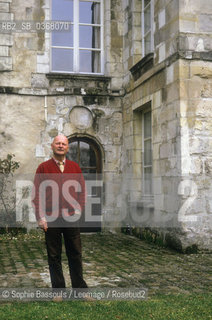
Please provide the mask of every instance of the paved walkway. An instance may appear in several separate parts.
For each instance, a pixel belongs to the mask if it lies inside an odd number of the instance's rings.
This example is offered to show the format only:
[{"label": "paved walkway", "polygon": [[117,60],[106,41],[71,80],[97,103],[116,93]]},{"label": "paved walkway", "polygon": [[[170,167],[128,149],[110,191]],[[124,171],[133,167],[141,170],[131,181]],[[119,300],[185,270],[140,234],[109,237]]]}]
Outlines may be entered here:
[{"label": "paved walkway", "polygon": [[[212,292],[212,254],[180,254],[142,241],[134,237],[122,234],[99,233],[97,234],[82,234],[84,274],[85,279],[90,287],[130,287],[134,286],[139,287],[146,287],[149,291],[149,297],[155,294],[202,293]],[[0,240],[0,287],[14,288],[15,287],[34,287],[39,288],[50,287],[50,280],[48,270],[47,258],[44,241],[42,233],[37,236],[26,236],[21,239]],[[65,253],[63,253],[63,265],[67,286],[70,286],[70,282]]]}]

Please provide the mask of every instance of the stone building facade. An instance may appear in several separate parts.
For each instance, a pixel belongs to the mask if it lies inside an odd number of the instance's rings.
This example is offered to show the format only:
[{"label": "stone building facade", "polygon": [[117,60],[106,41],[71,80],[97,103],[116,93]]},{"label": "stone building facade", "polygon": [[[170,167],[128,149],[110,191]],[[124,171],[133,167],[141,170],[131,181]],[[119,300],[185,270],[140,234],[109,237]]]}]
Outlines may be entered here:
[{"label": "stone building facade", "polygon": [[[180,250],[188,250],[189,248],[210,249],[212,236],[212,206],[211,199],[212,119],[211,115],[212,91],[212,1],[205,0],[203,6],[200,0],[45,0],[0,0],[0,17],[1,25],[0,48],[0,140],[2,157],[11,151],[21,163],[19,174],[34,172],[38,164],[49,157],[52,138],[59,133],[64,133],[69,139],[71,148],[74,148],[77,157],[84,152],[90,159],[84,166],[87,171],[90,164],[94,171],[103,175],[104,195],[102,210],[102,228],[116,228],[126,227],[143,236],[148,232],[157,238]],[[70,30],[57,32],[46,24],[49,20],[70,21]]]}]

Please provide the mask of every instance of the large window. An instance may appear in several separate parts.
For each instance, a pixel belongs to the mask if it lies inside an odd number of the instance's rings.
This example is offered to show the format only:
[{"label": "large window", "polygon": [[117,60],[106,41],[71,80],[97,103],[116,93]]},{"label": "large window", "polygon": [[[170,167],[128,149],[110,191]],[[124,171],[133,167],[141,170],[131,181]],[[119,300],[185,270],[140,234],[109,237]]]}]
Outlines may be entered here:
[{"label": "large window", "polygon": [[52,20],[61,21],[70,21],[70,26],[69,31],[59,32],[52,32],[51,43],[51,72],[72,73],[90,73],[103,74],[103,67],[103,0],[52,0]]},{"label": "large window", "polygon": [[153,39],[154,34],[152,33],[154,33],[153,28],[154,30],[154,0],[142,0],[142,47],[142,53],[143,57],[154,50],[154,37]]},{"label": "large window", "polygon": [[147,195],[151,195],[152,193],[152,127],[151,114],[151,110],[149,110],[143,112],[143,118],[142,116],[143,122],[143,126],[142,124],[143,130],[143,136],[142,134],[143,140],[143,144],[142,142],[143,148],[143,186],[144,194]]}]

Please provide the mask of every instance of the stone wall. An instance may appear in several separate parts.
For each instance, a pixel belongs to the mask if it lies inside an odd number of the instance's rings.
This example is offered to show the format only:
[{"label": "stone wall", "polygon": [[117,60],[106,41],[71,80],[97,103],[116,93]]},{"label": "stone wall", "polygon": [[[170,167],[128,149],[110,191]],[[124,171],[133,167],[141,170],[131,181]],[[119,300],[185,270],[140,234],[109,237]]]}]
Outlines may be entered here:
[{"label": "stone wall", "polygon": [[[190,216],[194,219],[193,223],[183,222],[182,227],[185,233],[183,239],[184,243],[195,243],[200,247],[209,249],[211,245],[211,237],[212,221],[211,216],[211,173],[210,169],[211,155],[211,127],[212,123],[211,108],[211,99],[212,95],[211,86],[211,65],[212,58],[211,54],[212,42],[212,28],[210,23],[212,11],[212,5],[211,1],[205,1],[203,7],[201,1],[192,2],[188,1],[184,2],[180,1],[180,15],[179,24],[180,34],[179,49],[184,58],[179,64],[180,68],[180,123],[181,145],[181,174],[184,180],[182,189],[183,197],[183,205],[189,204],[185,214]],[[187,196],[185,191],[187,187]]]},{"label": "stone wall", "polygon": [[[122,98],[123,94],[122,85],[123,70],[122,63],[123,44],[122,39],[123,31],[123,16],[120,1],[111,2],[106,0],[104,7],[105,26],[104,31],[105,57],[105,76],[68,75],[50,74],[50,32],[18,32],[8,33],[1,36],[0,49],[3,55],[10,54],[10,67],[5,65],[8,58],[4,58],[0,74],[0,102],[1,124],[0,133],[1,159],[11,152],[15,154],[16,160],[20,162],[19,174],[34,174],[37,165],[51,156],[51,142],[54,136],[60,133],[64,133],[69,137],[77,136],[90,138],[98,143],[102,152],[102,168],[106,191],[109,187],[109,196],[105,195],[105,205],[111,214],[111,206],[116,207],[116,194],[111,187],[114,177],[119,171],[121,158],[120,158],[122,142]],[[48,20],[50,16],[50,0],[36,1],[5,0],[0,2],[0,15],[3,20],[9,17],[15,21],[31,21]]]},{"label": "stone wall", "polygon": [[[33,154],[37,151],[37,155],[40,161],[49,156],[50,142],[53,135],[59,132],[63,132],[68,135],[76,133],[92,135],[97,138],[103,146],[110,145],[109,149],[117,149],[116,145],[121,143],[122,130],[120,126],[121,118],[121,101],[120,96],[123,94],[120,81],[122,77],[121,69],[122,53],[122,22],[118,2],[114,2],[110,9],[110,2],[106,2],[104,7],[106,26],[105,31],[105,46],[106,50],[105,73],[109,75],[113,74],[112,78],[96,77],[57,77],[50,78],[46,76],[50,69],[49,45],[50,33],[18,32],[10,34],[5,34],[1,37],[2,45],[12,46],[11,53],[13,64],[9,72],[0,72],[1,90],[1,109],[3,114],[6,107],[15,110],[19,107],[13,105],[13,98],[20,105],[24,106],[17,111],[19,117],[29,117],[28,122],[38,128],[38,134]],[[33,1],[6,0],[1,2],[0,10],[3,18],[7,19],[6,14],[13,20],[29,20],[36,21],[50,18],[50,0],[40,1]],[[81,129],[71,125],[69,116],[71,109],[76,106],[83,106],[92,112],[93,122],[91,128]],[[17,136],[21,141],[23,127],[19,132],[8,128],[11,137]],[[25,167],[28,157],[19,155],[19,159]],[[19,153],[18,148],[14,143],[12,147],[15,153]],[[30,134],[24,139],[29,139],[29,144],[34,142]],[[34,103],[34,99],[38,102],[39,108]],[[110,158],[106,164],[109,168]],[[15,121],[12,116],[9,121]],[[3,119],[1,126],[5,126]],[[111,50],[111,40],[113,45]],[[3,53],[3,48],[8,52],[5,48],[1,47]],[[38,114],[42,114],[42,119]],[[25,106],[28,111],[26,114]],[[115,171],[118,165],[116,163]],[[5,69],[1,71],[9,71]]]},{"label": "stone wall", "polygon": [[[176,248],[183,250],[194,245],[202,249],[210,249],[211,241],[210,176],[211,143],[210,139],[211,117],[210,113],[211,95],[210,85],[211,71],[210,54],[211,32],[208,22],[211,11],[211,3],[206,1],[206,7],[202,10],[199,0],[194,4],[189,1],[155,1],[154,13],[155,29],[154,39],[155,49],[152,66],[145,69],[145,63],[150,62],[141,60],[131,68],[132,75],[127,70],[129,61],[134,61],[139,58],[132,49],[132,38],[129,42],[130,32],[125,32],[124,39],[126,60],[124,85],[127,93],[123,100],[123,134],[122,171],[131,174],[133,180],[126,192],[126,198],[128,199],[129,211],[137,210],[141,214],[147,212],[148,220],[142,223],[138,232],[145,233],[144,227],[146,226],[154,232],[158,232],[162,234],[163,241]],[[151,103],[152,117],[152,130],[153,180],[154,189],[152,197],[147,201],[144,196],[142,188],[142,110]],[[131,23],[130,7],[129,3],[125,1],[125,14],[128,19],[128,27]]]}]

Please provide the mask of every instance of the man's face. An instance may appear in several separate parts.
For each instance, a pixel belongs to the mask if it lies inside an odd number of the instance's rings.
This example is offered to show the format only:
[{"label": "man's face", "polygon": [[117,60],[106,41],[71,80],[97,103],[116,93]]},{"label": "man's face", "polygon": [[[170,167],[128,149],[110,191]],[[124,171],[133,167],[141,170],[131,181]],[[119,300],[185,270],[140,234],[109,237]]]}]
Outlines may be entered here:
[{"label": "man's face", "polygon": [[65,156],[69,149],[68,139],[64,136],[60,135],[62,136],[59,136],[55,137],[51,145],[51,147],[55,156],[61,156],[65,157]]}]

